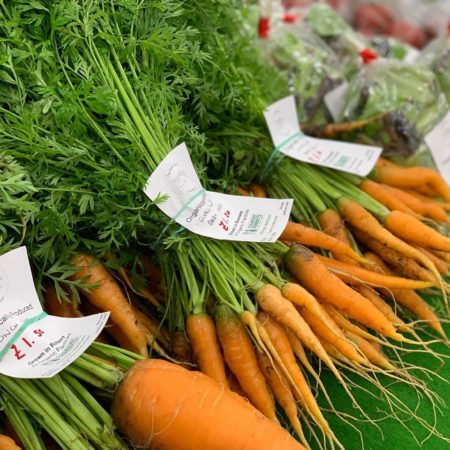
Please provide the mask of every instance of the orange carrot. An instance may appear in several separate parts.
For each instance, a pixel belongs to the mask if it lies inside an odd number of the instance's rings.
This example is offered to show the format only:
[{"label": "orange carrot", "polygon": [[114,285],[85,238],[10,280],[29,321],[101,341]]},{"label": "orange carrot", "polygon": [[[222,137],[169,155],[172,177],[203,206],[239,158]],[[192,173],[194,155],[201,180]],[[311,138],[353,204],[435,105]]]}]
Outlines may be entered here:
[{"label": "orange carrot", "polygon": [[410,258],[399,252],[389,247],[383,243],[372,238],[362,231],[354,229],[354,233],[355,237],[366,246],[377,254],[386,262],[396,270],[397,272],[410,279],[429,281],[433,281],[434,278],[430,272],[418,264],[414,259]]},{"label": "orange carrot", "polygon": [[306,322],[290,301],[283,297],[279,289],[272,285],[266,283],[257,293],[256,298],[261,308],[272,316],[276,320],[285,326],[289,327],[299,338],[303,344],[307,347],[321,359],[322,359],[334,373],[336,370],[327,353],[325,352],[318,339]]},{"label": "orange carrot", "polygon": [[248,397],[242,389],[238,381],[232,372],[228,370],[227,373],[227,377],[229,385],[230,390],[242,397],[246,399]]},{"label": "orange carrot", "polygon": [[239,187],[237,188],[240,195],[245,196],[249,196],[252,194],[247,190],[243,188]]},{"label": "orange carrot", "polygon": [[248,190],[252,193],[254,197],[263,198],[267,198],[267,194],[264,188],[260,185],[256,183],[253,183],[248,186]]},{"label": "orange carrot", "polygon": [[[387,230],[367,211],[359,204],[346,198],[340,198],[338,201],[338,207],[342,214],[351,225],[358,229],[363,231],[371,237],[383,243],[387,246],[419,262],[432,272],[442,291],[445,299],[443,283],[440,275],[432,262],[426,256],[397,237]],[[401,214],[413,220],[415,220],[412,216],[396,211],[396,213]]]},{"label": "orange carrot", "polygon": [[[348,232],[345,226],[344,222],[338,212],[332,209],[326,209],[319,214],[318,218],[322,231],[327,234],[335,238],[341,242],[351,247],[352,245],[351,241],[349,237]],[[340,261],[347,262],[347,263],[357,265],[356,261],[352,258],[337,252],[332,252],[334,258]]]},{"label": "orange carrot", "polygon": [[241,387],[255,407],[259,410],[267,417],[276,422],[278,422],[276,415],[274,403],[266,384],[264,377],[259,368],[255,352],[250,338],[244,326],[236,314],[227,305],[218,305],[215,310],[216,325],[219,338],[227,365],[236,377]]},{"label": "orange carrot", "polygon": [[183,367],[190,368],[193,362],[192,349],[191,345],[184,332],[182,331],[176,331],[171,341],[171,352],[180,363]]},{"label": "orange carrot", "polygon": [[22,449],[18,446],[17,446],[13,439],[12,439],[8,436],[1,434],[0,435],[0,449],[3,450],[20,450]]},{"label": "orange carrot", "polygon": [[205,313],[191,315],[187,318],[186,325],[186,331],[192,346],[194,358],[200,370],[207,375],[223,386],[228,387],[228,382],[226,377],[224,361],[222,356],[214,322],[210,316]]},{"label": "orange carrot", "polygon": [[328,329],[319,319],[308,311],[304,309],[300,311],[302,315],[315,334],[323,341],[326,341],[333,345],[346,357],[350,360],[363,364],[366,362],[364,357],[357,351],[356,346],[345,338],[344,334],[335,323],[334,326],[333,332]]},{"label": "orange carrot", "polygon": [[343,276],[346,281],[363,282],[376,286],[391,288],[426,289],[436,284],[432,281],[422,281],[385,275],[359,267],[354,266],[322,256],[317,253],[316,258],[331,271],[335,273],[339,276]]},{"label": "orange carrot", "polygon": [[306,441],[303,432],[301,424],[298,418],[297,406],[291,391],[290,386],[288,381],[281,372],[280,369],[275,366],[267,355],[261,352],[257,352],[257,355],[259,366],[266,379],[268,385],[273,393],[276,400],[283,410],[288,418],[289,422],[299,438],[304,442]]},{"label": "orange carrot", "polygon": [[389,231],[406,241],[414,243],[424,247],[449,252],[450,250],[450,239],[424,224],[419,220],[413,217],[398,211],[391,211],[384,221],[384,224]]},{"label": "orange carrot", "polygon": [[112,409],[112,415],[118,427],[135,445],[150,449],[195,450],[205,449],[212,450],[228,450],[232,449],[249,450],[304,450],[303,446],[292,438],[285,430],[266,418],[247,402],[200,372],[191,372],[179,366],[162,360],[146,359],[135,364],[128,373],[115,394]]},{"label": "orange carrot", "polygon": [[[450,220],[444,209],[430,202],[426,202],[415,196],[407,192],[397,188],[386,185],[382,185],[384,189],[388,191],[393,196],[408,207],[410,211],[405,211],[399,208],[390,208],[388,209],[402,211],[412,215],[424,216],[437,221],[450,222]],[[412,211],[417,214],[411,214]]]},{"label": "orange carrot", "polygon": [[[446,336],[439,319],[427,303],[413,290],[392,289],[388,291],[388,295],[390,294],[396,302],[410,311],[419,318],[426,321],[429,325],[432,328],[444,337]],[[366,257],[376,265],[383,272],[388,274],[392,272],[377,255],[370,253],[366,253]]]},{"label": "orange carrot", "polygon": [[346,285],[323,265],[316,255],[304,247],[296,245],[292,247],[285,257],[285,261],[290,272],[313,294],[322,301],[331,304],[351,317],[359,321],[365,325],[393,339],[402,340],[402,336],[396,332],[395,327],[366,299],[358,293]]},{"label": "orange carrot", "polygon": [[79,270],[71,277],[75,280],[84,280],[88,284],[95,284],[95,286],[83,291],[87,299],[97,307],[104,311],[110,311],[110,317],[111,321],[121,328],[129,341],[137,350],[140,355],[147,356],[147,347],[146,336],[142,329],[138,326],[138,322],[127,300],[124,296],[120,288],[114,279],[101,263],[92,256],[87,254],[78,254],[72,260],[72,264]]},{"label": "orange carrot", "polygon": [[302,372],[297,364],[291,347],[288,339],[281,325],[268,314],[264,313],[258,313],[258,318],[269,335],[279,355],[293,382],[293,386],[294,395],[297,399],[313,418],[322,429],[328,430],[329,426],[320,409]]},{"label": "orange carrot", "polygon": [[45,309],[48,314],[60,317],[72,318],[81,317],[84,315],[79,311],[78,306],[74,298],[70,303],[59,299],[55,287],[52,285],[47,285],[45,295]]},{"label": "orange carrot", "polygon": [[341,242],[335,238],[315,229],[307,227],[298,223],[296,223],[289,221],[279,239],[285,241],[293,242],[304,245],[322,248],[334,252],[350,257],[359,262],[364,262],[364,259],[359,255],[349,246]]},{"label": "orange carrot", "polygon": [[367,194],[389,209],[402,211],[409,214],[415,215],[416,213],[421,214],[414,210],[407,204],[402,201],[402,199],[396,196],[390,191],[389,186],[384,185],[380,184],[368,179],[366,179],[360,184],[360,188]]},{"label": "orange carrot", "polygon": [[433,204],[438,207],[444,209],[444,211],[450,211],[450,203],[438,200],[422,194],[416,191],[412,190],[404,189],[404,192],[408,192],[411,195],[425,202]]},{"label": "orange carrot", "polygon": [[345,332],[349,339],[353,340],[360,350],[366,357],[371,363],[385,369],[390,370],[395,370],[395,366],[392,365],[382,351],[373,346],[372,343],[366,340],[362,337],[350,331]]},{"label": "orange carrot", "polygon": [[435,171],[431,169],[422,167],[414,167],[386,166],[384,167],[378,166],[372,173],[374,179],[379,182],[385,184],[401,188],[410,188],[415,189],[424,185],[430,186],[434,193],[442,197],[445,201],[450,202],[450,188],[442,177]]},{"label": "orange carrot", "polygon": [[422,247],[417,247],[416,245],[416,248],[427,256],[433,263],[441,274],[446,275],[450,270],[450,264],[446,261],[442,259],[431,251],[428,250]]}]

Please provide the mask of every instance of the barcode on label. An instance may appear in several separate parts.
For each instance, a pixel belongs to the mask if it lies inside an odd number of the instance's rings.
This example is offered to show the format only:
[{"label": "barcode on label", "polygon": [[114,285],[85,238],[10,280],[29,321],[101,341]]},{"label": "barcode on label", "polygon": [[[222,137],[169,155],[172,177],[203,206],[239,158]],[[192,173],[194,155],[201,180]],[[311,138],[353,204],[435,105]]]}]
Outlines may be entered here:
[{"label": "barcode on label", "polygon": [[245,234],[253,234],[257,232],[258,231],[261,224],[263,218],[263,214],[256,214],[251,217],[250,222],[246,230],[245,229]]},{"label": "barcode on label", "polygon": [[343,155],[337,160],[336,164],[335,162],[336,167],[340,168],[345,167],[348,162],[350,159],[350,157],[348,156]]}]

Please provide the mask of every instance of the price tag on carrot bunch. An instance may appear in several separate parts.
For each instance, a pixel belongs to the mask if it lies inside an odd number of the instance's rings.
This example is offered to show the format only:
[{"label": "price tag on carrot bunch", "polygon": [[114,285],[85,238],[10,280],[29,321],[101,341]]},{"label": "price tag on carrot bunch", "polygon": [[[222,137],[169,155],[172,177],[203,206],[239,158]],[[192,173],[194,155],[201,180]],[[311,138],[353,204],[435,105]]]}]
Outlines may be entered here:
[{"label": "price tag on carrot bunch", "polygon": [[450,185],[450,111],[437,125],[434,129],[425,136],[425,141],[429,148],[435,163],[440,173]]},{"label": "price tag on carrot bunch", "polygon": [[157,206],[174,221],[196,234],[217,239],[226,240],[256,242],[275,242],[283,231],[287,223],[293,203],[292,199],[279,200],[223,194],[205,190],[198,177],[184,142],[178,146],[168,154],[149,178],[144,191],[150,199],[157,202]]},{"label": "price tag on carrot bunch", "polygon": [[300,128],[296,108],[294,96],[289,96],[272,104],[265,110],[264,114],[275,148],[274,152],[280,152],[294,159],[304,162],[339,170],[361,176],[365,176],[372,170],[382,151],[380,147],[369,146],[325,139],[320,139],[304,135]]},{"label": "price tag on carrot bunch", "polygon": [[102,313],[80,318],[63,318],[47,315],[42,308],[35,288],[29,263],[26,248],[22,247],[0,256],[0,373],[14,378],[48,378],[54,376],[78,358],[96,338],[106,323],[110,313]]}]

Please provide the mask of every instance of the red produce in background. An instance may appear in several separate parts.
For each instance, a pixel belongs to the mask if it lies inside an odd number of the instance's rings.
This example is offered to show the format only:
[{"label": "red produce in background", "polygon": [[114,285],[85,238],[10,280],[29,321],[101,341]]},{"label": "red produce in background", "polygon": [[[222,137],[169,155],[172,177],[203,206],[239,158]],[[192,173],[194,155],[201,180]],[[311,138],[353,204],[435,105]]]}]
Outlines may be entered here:
[{"label": "red produce in background", "polygon": [[369,35],[373,35],[386,34],[390,28],[392,23],[394,20],[393,16],[389,9],[383,5],[377,4],[367,4],[359,7],[356,11],[354,20],[356,28],[364,34]]},{"label": "red produce in background", "polygon": [[427,36],[425,32],[419,27],[407,21],[402,20],[398,20],[393,22],[390,27],[386,33],[396,38],[413,46],[420,48],[424,46],[427,41]]}]

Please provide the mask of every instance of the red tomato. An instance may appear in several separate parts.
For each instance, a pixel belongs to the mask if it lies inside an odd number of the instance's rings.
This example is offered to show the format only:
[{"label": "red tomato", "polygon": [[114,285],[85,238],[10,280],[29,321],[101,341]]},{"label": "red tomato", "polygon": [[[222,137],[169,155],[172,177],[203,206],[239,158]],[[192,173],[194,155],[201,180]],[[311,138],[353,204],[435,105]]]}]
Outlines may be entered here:
[{"label": "red tomato", "polygon": [[413,46],[420,48],[426,43],[427,37],[424,31],[419,27],[407,21],[399,20],[392,23],[387,33],[388,34],[401,40]]},{"label": "red tomato", "polygon": [[389,9],[383,5],[369,4],[367,5],[363,5],[358,8],[355,15],[355,25],[359,30],[368,34],[385,34],[389,28],[394,19]]}]

